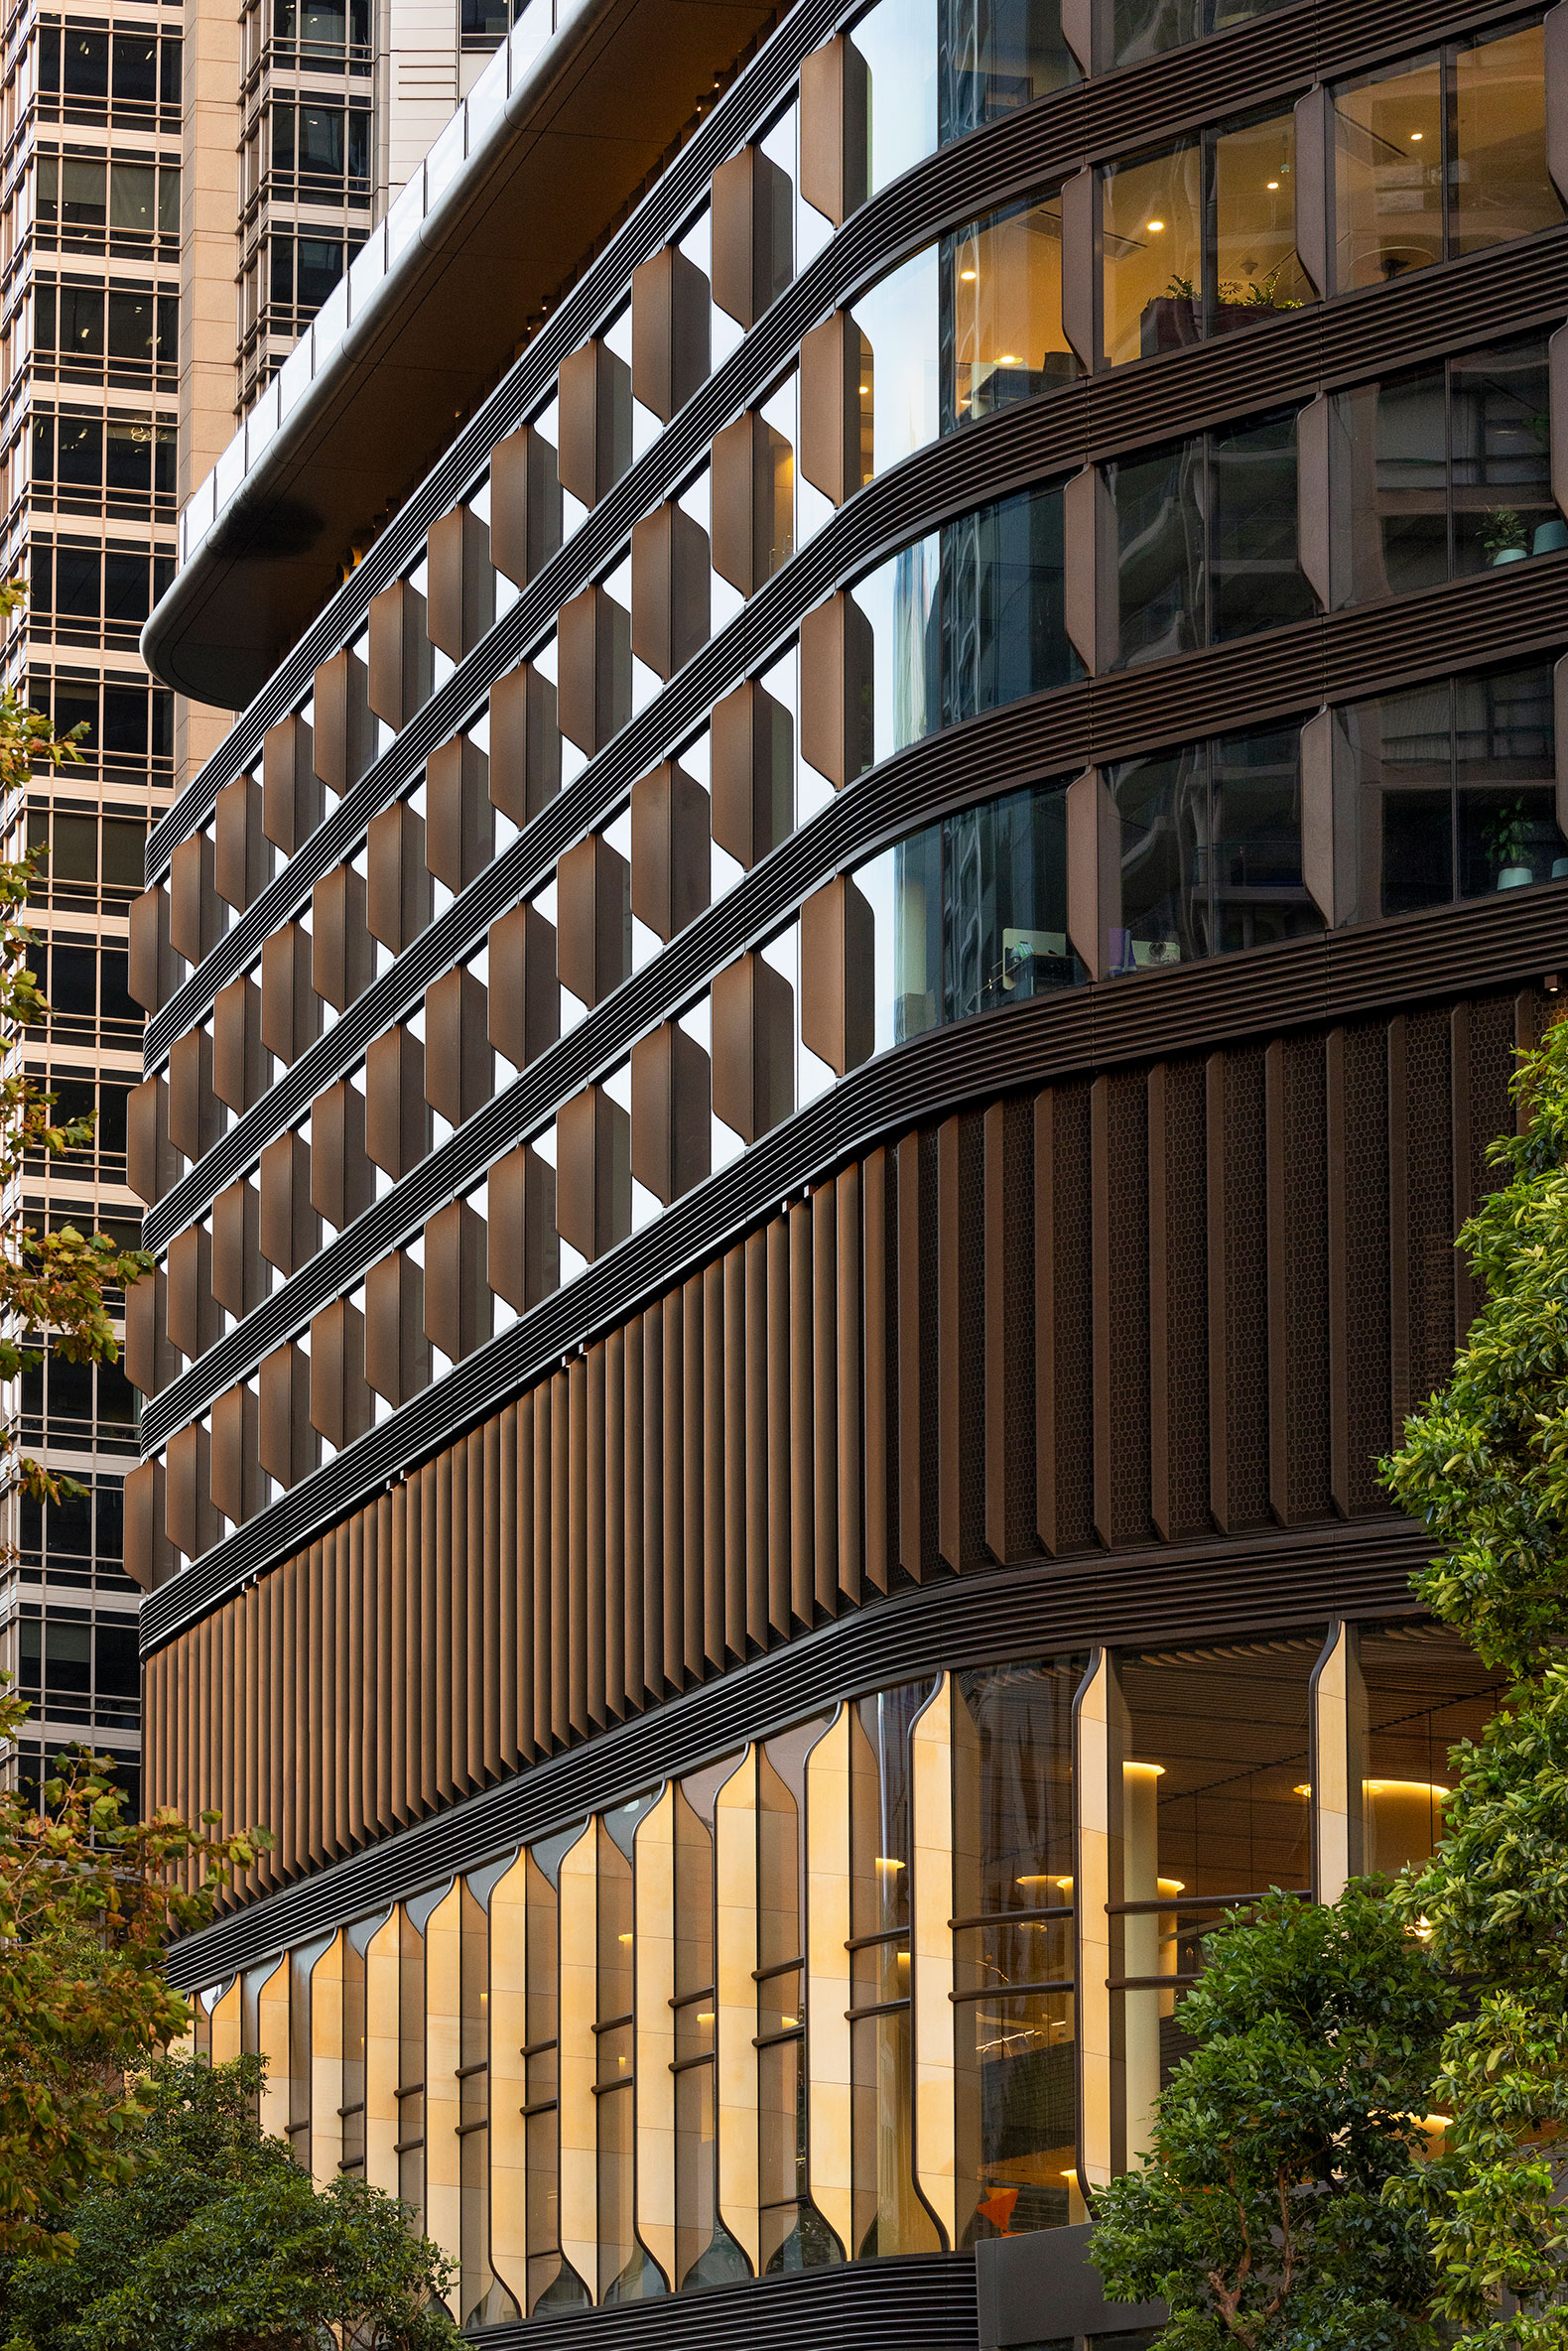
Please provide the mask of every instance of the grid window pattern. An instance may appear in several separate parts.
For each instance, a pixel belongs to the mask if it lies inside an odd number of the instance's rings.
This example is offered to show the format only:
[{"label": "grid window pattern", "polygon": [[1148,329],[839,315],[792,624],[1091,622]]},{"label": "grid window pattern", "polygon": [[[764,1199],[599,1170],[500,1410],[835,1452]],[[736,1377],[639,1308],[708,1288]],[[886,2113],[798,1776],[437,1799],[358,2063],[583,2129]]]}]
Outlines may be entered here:
[{"label": "grid window pattern", "polygon": [[39,534],[32,543],[30,618],[36,630],[65,642],[134,647],[151,607],[173,579],[174,558],[142,544],[99,543],[75,539],[52,540]]},{"label": "grid window pattern", "polygon": [[176,420],[157,416],[43,403],[33,411],[30,453],[34,500],[55,505],[57,510],[131,519],[171,519],[176,511]]},{"label": "grid window pattern", "polygon": [[180,224],[180,167],[148,158],[106,158],[97,153],[40,149],[37,165],[37,215],[41,242],[122,258],[148,256],[167,261],[178,261]]},{"label": "grid window pattern", "polygon": [[108,29],[98,22],[45,19],[39,27],[38,73],[41,114],[74,122],[154,129],[177,134],[181,128],[182,41],[180,34],[128,27]]}]

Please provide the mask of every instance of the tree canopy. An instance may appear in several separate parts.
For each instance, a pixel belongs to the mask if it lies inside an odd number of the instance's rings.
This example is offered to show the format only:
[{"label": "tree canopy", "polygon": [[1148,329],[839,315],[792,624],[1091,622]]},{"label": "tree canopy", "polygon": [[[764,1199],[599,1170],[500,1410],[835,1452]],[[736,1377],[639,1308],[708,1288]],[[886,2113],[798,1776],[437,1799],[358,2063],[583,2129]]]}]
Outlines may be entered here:
[{"label": "tree canopy", "polygon": [[255,2114],[265,2063],[252,2055],[216,2068],[197,2058],[171,2055],[154,2064],[146,2082],[134,2160],[122,2177],[90,2183],[71,2213],[71,2246],[63,2259],[26,2258],[13,2266],[3,2299],[8,2351],[320,2351],[325,2340],[359,2351],[460,2351],[463,2340],[440,2299],[454,2280],[455,2267],[418,2229],[416,2217],[406,2206],[345,2174],[319,2191],[282,2141],[263,2135]]}]

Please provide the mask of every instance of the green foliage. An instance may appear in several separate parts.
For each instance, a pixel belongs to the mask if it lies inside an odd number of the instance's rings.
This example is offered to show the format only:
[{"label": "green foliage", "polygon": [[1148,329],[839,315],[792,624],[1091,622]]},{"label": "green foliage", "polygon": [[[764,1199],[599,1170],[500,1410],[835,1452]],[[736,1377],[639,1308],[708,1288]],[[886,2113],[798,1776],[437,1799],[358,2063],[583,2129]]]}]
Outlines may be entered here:
[{"label": "green foliage", "polygon": [[1177,2022],[1200,2045],[1176,2070],[1158,2104],[1151,2160],[1096,2193],[1093,2255],[1111,2296],[1130,2301],[1161,2298],[1170,2306],[1163,2351],[1217,2351],[1236,2344],[1270,2351],[1412,2351],[1436,2341],[1428,2318],[1438,2281],[1422,2206],[1385,2192],[1415,2170],[1423,2144],[1420,2126],[1453,1995],[1428,1956],[1372,1892],[1355,1886],[1332,1907],[1276,1893],[1251,1915],[1229,1918],[1209,1939],[1209,1967],[1177,2009]]},{"label": "green foliage", "polygon": [[320,2351],[327,2341],[359,2351],[458,2351],[463,2340],[439,2299],[454,2281],[454,2266],[417,2228],[410,2209],[347,2175],[319,2192],[281,2141],[263,2136],[254,2116],[265,2065],[253,2055],[217,2068],[192,2058],[165,2058],[150,2073],[134,2164],[121,2181],[94,2184],[75,2207],[72,2250],[65,2261],[23,2260],[11,2272],[5,2309],[10,2351]]},{"label": "green foliage", "polygon": [[[97,2176],[126,2177],[130,2140],[146,2111],[134,2073],[189,2028],[190,2009],[161,1972],[166,1941],[209,1921],[217,1890],[232,1871],[252,1863],[265,1835],[216,1837],[214,1813],[194,1829],[165,1809],[146,1821],[128,1820],[111,1760],[82,1755],[62,1759],[37,1811],[21,1791],[0,1789],[0,2254],[57,2255],[69,2246],[60,2233],[83,2184]],[[16,1739],[26,1715],[24,1703],[0,1687],[0,1748]],[[181,1887],[170,1874],[181,1864],[192,1883]]]},{"label": "green foliage", "polygon": [[1486,1298],[1446,1387],[1406,1424],[1403,1447],[1383,1466],[1393,1496],[1433,1533],[1435,1555],[1416,1580],[1417,1592],[1434,1613],[1459,1629],[1484,1660],[1524,1681],[1568,1638],[1568,1023],[1557,1022],[1521,1068],[1517,1084],[1530,1117],[1523,1133],[1494,1142],[1489,1156],[1504,1178],[1464,1228],[1459,1241],[1486,1287]]}]

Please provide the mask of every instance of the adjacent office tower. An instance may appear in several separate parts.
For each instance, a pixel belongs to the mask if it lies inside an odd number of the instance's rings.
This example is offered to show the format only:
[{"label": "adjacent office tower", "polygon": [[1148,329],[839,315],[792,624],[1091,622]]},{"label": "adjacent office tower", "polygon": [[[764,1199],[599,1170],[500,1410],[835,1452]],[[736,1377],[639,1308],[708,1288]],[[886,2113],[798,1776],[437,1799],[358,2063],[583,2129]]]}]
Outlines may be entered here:
[{"label": "adjacent office tower", "polygon": [[1081,2259],[1093,2191],[1141,2151],[1207,1921],[1273,1885],[1318,1894],[1430,1850],[1454,1736],[1485,1721],[1490,1679],[1409,1598],[1421,1532],[1388,1510],[1374,1462],[1448,1368],[1476,1301],[1452,1244],[1568,954],[1557,670],[1568,644],[1568,96],[1563,8],[1325,0],[1208,10],[1127,0],[877,0],[868,9],[534,0],[182,518],[182,567],[143,638],[162,683],[242,714],[151,837],[130,980],[151,1015],[128,1148],[162,1273],[132,1297],[131,1371],[146,1399],[126,1525],[142,1606],[152,1790],[274,1828],[278,1845],[174,1964],[213,2053],[267,2052],[267,2116],[322,2178],[347,2168],[406,2195],[458,2264],[457,2316],[521,2342],[1132,2343],[1155,2314],[1103,2307]]},{"label": "adjacent office tower", "polygon": [[[96,1152],[30,1170],[23,1208],[38,1225],[69,1219],[135,1240],[139,1205],[125,1182],[125,1098],[139,1071],[143,1009],[126,991],[126,914],[141,885],[145,838],[178,776],[226,723],[151,684],[136,649],[140,627],[173,572],[177,497],[206,471],[457,99],[466,55],[480,66],[498,35],[478,16],[439,9],[411,29],[396,6],[336,8],[264,0],[246,12],[83,0],[64,12],[28,3],[6,16],[5,578],[25,581],[30,596],[5,645],[5,679],[65,730],[84,726],[81,762],[34,782],[25,804],[6,811],[11,841],[49,851],[28,920],[40,933],[39,970],[54,1011],[27,1058],[68,1113],[98,1110]],[[1,1652],[36,1705],[22,1768],[83,1734],[119,1758],[134,1790],[140,1710],[133,1586],[121,1568],[121,1486],[136,1453],[134,1393],[117,1366],[92,1371],[53,1360],[23,1381],[19,1401],[25,1447],[89,1490],[87,1498],[17,1509]]]}]

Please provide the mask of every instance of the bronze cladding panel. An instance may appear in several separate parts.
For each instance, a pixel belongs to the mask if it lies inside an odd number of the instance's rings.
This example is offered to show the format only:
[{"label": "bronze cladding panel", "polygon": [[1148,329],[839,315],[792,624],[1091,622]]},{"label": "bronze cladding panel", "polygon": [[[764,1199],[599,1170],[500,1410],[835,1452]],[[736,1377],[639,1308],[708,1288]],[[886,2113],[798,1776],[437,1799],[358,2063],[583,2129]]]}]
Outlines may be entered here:
[{"label": "bronze cladding panel", "polygon": [[156,1011],[172,989],[174,981],[168,893],[160,884],[142,892],[131,904],[128,929],[128,988],[133,997],[150,1012]]},{"label": "bronze cladding panel", "polygon": [[259,1173],[260,1210],[258,1228],[259,1247],[268,1260],[286,1275],[296,1272],[318,1246],[317,1219],[310,1203],[310,1148],[301,1135],[290,1132],[275,1139],[261,1154]]},{"label": "bronze cladding panel", "polygon": [[560,983],[591,1008],[623,981],[630,972],[631,877],[629,863],[602,836],[592,835],[563,854],[557,870],[557,956]]},{"label": "bronze cladding panel", "polygon": [[531,1145],[519,1145],[491,1165],[488,1178],[488,1230],[487,1276],[490,1287],[519,1313],[526,1312],[560,1285],[560,1256],[556,1218],[556,1171]]},{"label": "bronze cladding panel", "polygon": [[801,756],[839,790],[855,781],[872,760],[874,746],[871,679],[873,654],[872,625],[849,594],[840,591],[802,619],[800,638],[801,703],[800,739]]},{"label": "bronze cladding panel", "polygon": [[496,680],[490,695],[489,791],[494,806],[521,828],[559,793],[561,785],[560,738],[556,685],[528,663]]},{"label": "bronze cladding panel", "polygon": [[496,568],[520,587],[526,586],[562,544],[563,509],[556,451],[536,427],[525,425],[493,445],[490,455],[490,512],[491,558]]},{"label": "bronze cladding panel", "polygon": [[494,827],[486,754],[465,734],[459,734],[431,753],[427,767],[425,855],[431,872],[456,894],[472,881],[494,856]]},{"label": "bronze cladding panel", "polygon": [[425,1092],[431,1107],[455,1128],[490,1098],[493,1087],[493,1058],[487,1035],[486,987],[469,969],[461,968],[446,973],[426,993]]},{"label": "bronze cladding panel", "polygon": [[374,952],[367,924],[367,891],[365,878],[346,863],[318,879],[313,892],[312,921],[311,983],[314,993],[342,1012],[374,979]]},{"label": "bronze cladding panel", "polygon": [[366,1059],[366,1148],[374,1163],[396,1179],[404,1175],[426,1155],[430,1146],[431,1116],[425,1094],[425,1046],[409,1029],[400,1025],[388,1030],[369,1044]]},{"label": "bronze cladding panel", "polygon": [[667,425],[708,377],[711,360],[709,281],[696,264],[672,244],[637,267],[632,274],[632,390],[635,397]]},{"label": "bronze cladding panel", "polygon": [[791,1112],[794,1106],[794,992],[788,980],[754,951],[717,976],[712,988],[713,1106],[716,1113],[747,1142],[753,1142]]},{"label": "bronze cladding panel", "polygon": [[710,1055],[676,1022],[667,1022],[638,1041],[631,1054],[631,1175],[667,1206],[707,1176],[712,1164],[712,1091]]},{"label": "bronze cladding panel", "polygon": [[377,813],[368,827],[365,919],[370,933],[395,953],[401,952],[430,924],[433,906],[430,873],[426,859],[426,822],[403,800]]},{"label": "bronze cladding panel", "polygon": [[557,1221],[561,1237],[591,1262],[630,1231],[630,1122],[626,1112],[599,1086],[592,1086],[561,1107],[557,1122]]},{"label": "bronze cladding panel", "polygon": [[790,713],[755,681],[747,682],[714,706],[711,728],[712,837],[748,871],[793,829],[793,723]]},{"label": "bronze cladding panel", "polygon": [[490,1045],[517,1068],[523,1068],[560,1038],[560,1011],[556,928],[536,905],[520,904],[491,924],[488,936],[487,1023]]},{"label": "bronze cladding panel", "polygon": [[431,525],[427,546],[427,627],[430,640],[456,662],[461,659],[488,629],[494,618],[494,582],[487,525],[465,505],[459,505]]},{"label": "bronze cladding panel", "polygon": [[712,626],[710,546],[708,532],[690,515],[672,501],[644,517],[633,528],[631,543],[631,651],[666,682],[708,641]]},{"label": "bronze cladding panel", "polygon": [[375,1197],[374,1175],[365,1145],[365,1098],[345,1079],[318,1098],[312,1107],[310,1176],[312,1206],[340,1232],[369,1206]]},{"label": "bronze cladding panel", "polygon": [[676,761],[665,761],[633,786],[630,805],[631,817],[630,904],[632,913],[665,942],[672,939],[711,902],[710,796]]},{"label": "bronze cladding panel", "polygon": [[263,738],[263,830],[267,839],[287,856],[292,856],[320,822],[323,811],[323,787],[315,771],[312,729],[304,718],[292,716],[267,728]]},{"label": "bronze cladding panel", "polygon": [[804,902],[800,914],[801,1041],[842,1076],[870,1057],[874,1044],[874,913],[851,876],[840,874]]},{"label": "bronze cladding panel", "polygon": [[242,1318],[262,1296],[258,1188],[254,1182],[242,1179],[215,1196],[212,1209],[211,1278],[214,1297],[232,1314]]},{"label": "bronze cladding panel", "polygon": [[238,1113],[250,1108],[267,1088],[261,1036],[261,992],[255,981],[247,978],[234,980],[213,998],[211,1086],[218,1099]]},{"label": "bronze cladding panel", "polygon": [[238,911],[244,911],[265,885],[269,864],[262,826],[262,787],[251,775],[241,775],[220,790],[214,804],[214,886],[221,897]]},{"label": "bronze cladding panel", "polygon": [[219,935],[215,903],[213,843],[203,834],[198,832],[177,846],[172,853],[169,889],[170,940],[175,952],[194,965],[200,962]]}]

